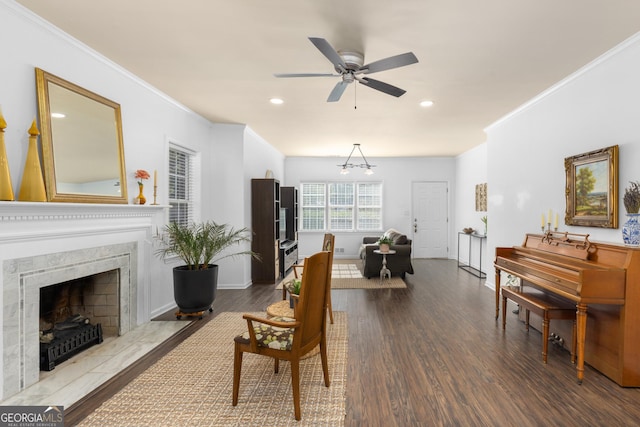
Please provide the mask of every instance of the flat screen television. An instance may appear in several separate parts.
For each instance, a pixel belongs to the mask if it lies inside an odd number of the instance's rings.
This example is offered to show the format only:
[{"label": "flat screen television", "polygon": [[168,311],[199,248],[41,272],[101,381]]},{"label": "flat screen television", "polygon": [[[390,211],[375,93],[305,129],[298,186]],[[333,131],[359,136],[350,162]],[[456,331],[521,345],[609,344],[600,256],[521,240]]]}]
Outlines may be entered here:
[{"label": "flat screen television", "polygon": [[280,208],[279,225],[279,236],[280,244],[284,243],[287,239],[287,208]]}]

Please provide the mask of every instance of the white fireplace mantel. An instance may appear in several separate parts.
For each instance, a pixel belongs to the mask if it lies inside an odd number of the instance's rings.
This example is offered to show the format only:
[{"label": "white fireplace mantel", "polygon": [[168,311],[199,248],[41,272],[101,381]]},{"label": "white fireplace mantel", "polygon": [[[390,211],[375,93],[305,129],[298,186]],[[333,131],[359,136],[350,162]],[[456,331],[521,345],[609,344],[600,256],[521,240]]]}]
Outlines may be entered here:
[{"label": "white fireplace mantel", "polygon": [[38,346],[38,318],[36,309],[40,287],[111,269],[119,269],[121,277],[121,321],[120,333],[124,333],[151,318],[151,283],[157,284],[162,273],[152,268],[154,236],[165,221],[166,210],[170,206],[158,205],[95,204],[32,202],[0,202],[0,301],[3,338],[0,342],[3,362],[0,374],[1,400],[23,389],[38,380],[38,362],[30,356]]},{"label": "white fireplace mantel", "polygon": [[67,235],[72,228],[75,235],[102,233],[135,227],[151,227],[154,222],[154,217],[170,206],[160,205],[96,204],[32,202],[0,202],[0,242],[15,240],[29,240],[55,237],[57,235]]},{"label": "white fireplace mantel", "polygon": [[118,204],[68,203],[36,202],[5,202],[0,202],[0,225],[12,222],[35,221],[63,220],[74,219],[99,219],[123,217],[149,217],[153,216],[160,210],[171,207],[164,205],[140,205]]}]

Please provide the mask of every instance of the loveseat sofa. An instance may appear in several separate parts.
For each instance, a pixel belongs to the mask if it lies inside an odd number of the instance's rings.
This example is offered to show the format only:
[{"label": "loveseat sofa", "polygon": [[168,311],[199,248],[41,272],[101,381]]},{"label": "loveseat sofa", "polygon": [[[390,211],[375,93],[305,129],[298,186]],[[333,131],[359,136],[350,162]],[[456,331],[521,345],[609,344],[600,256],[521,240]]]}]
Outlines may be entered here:
[{"label": "loveseat sofa", "polygon": [[[392,275],[400,276],[404,278],[406,273],[413,274],[414,272],[411,262],[411,247],[412,241],[405,235],[395,230],[391,229],[383,234],[391,238],[392,242],[389,249],[397,252],[391,255],[387,255],[387,267],[391,272]],[[373,252],[380,248],[377,243],[380,237],[364,237],[360,250],[360,256],[363,266],[363,276],[367,278],[375,277],[379,277],[382,266],[382,255]]]}]

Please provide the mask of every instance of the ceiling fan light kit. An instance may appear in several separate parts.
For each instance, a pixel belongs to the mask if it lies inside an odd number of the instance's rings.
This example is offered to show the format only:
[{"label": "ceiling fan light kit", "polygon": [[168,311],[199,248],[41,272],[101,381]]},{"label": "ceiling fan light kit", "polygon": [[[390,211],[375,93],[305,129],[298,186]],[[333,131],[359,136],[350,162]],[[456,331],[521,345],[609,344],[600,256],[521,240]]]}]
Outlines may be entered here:
[{"label": "ceiling fan light kit", "polygon": [[364,65],[364,55],[358,52],[345,50],[337,51],[323,38],[309,37],[309,39],[324,56],[332,63],[337,74],[313,73],[296,73],[274,74],[279,78],[304,77],[341,77],[340,81],[335,85],[326,102],[337,102],[341,97],[347,85],[355,81],[366,86],[392,96],[398,97],[403,95],[406,91],[392,85],[366,77],[361,77],[362,74],[369,74],[410,65],[419,62],[412,52],[401,54],[386,58]]},{"label": "ceiling fan light kit", "polygon": [[[372,175],[373,171],[372,169],[375,165],[370,164],[365,157],[360,147],[360,144],[356,143],[357,144],[353,144],[353,147],[347,159],[343,164],[339,164],[338,166],[341,167],[340,174],[345,175],[349,173],[349,169],[357,167],[360,168],[364,168],[365,170],[364,175]],[[357,149],[364,162],[365,163],[350,163],[351,158],[353,154],[356,149]]]}]

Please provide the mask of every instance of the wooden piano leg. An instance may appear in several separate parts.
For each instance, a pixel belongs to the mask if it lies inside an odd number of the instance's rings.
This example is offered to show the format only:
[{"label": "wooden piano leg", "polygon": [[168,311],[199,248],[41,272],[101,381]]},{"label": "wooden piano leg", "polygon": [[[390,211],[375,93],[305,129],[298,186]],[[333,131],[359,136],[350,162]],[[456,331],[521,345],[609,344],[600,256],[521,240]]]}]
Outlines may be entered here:
[{"label": "wooden piano leg", "polygon": [[496,268],[495,271],[495,319],[498,320],[499,314],[500,292],[501,287],[500,284],[500,270]]},{"label": "wooden piano leg", "polygon": [[549,323],[550,323],[548,311],[545,310],[544,314],[543,323],[543,334],[542,332],[543,343],[542,356],[544,364],[547,364],[548,356],[548,347],[549,327]]},{"label": "wooden piano leg", "polygon": [[502,302],[502,322],[503,330],[507,329],[506,328],[506,315],[507,301],[507,297],[503,295]]},{"label": "wooden piano leg", "polygon": [[577,309],[576,318],[577,326],[576,340],[577,338],[577,361],[576,365],[578,384],[582,384],[584,373],[584,354],[586,333],[587,313],[587,305],[580,303],[576,305]]},{"label": "wooden piano leg", "polygon": [[576,352],[577,342],[576,331],[577,329],[576,320],[573,321],[572,332],[572,337],[571,358],[571,363],[574,364],[576,363]]}]

